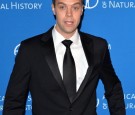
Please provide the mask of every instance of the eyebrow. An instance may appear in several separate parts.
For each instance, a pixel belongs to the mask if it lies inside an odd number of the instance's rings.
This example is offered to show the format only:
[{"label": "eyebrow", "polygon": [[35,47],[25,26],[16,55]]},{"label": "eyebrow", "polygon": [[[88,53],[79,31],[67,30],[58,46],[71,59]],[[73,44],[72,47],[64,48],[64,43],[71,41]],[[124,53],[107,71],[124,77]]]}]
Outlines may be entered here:
[{"label": "eyebrow", "polygon": [[[70,6],[77,5],[82,5],[80,4],[82,3],[78,2],[73,4]],[[62,2],[58,2],[58,6],[59,4],[68,5]]]}]

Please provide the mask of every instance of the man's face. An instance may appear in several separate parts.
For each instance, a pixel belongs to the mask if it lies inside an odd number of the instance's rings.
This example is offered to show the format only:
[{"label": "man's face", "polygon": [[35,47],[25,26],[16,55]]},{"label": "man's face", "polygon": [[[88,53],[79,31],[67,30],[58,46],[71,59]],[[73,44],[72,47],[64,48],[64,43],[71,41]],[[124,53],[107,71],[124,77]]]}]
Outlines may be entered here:
[{"label": "man's face", "polygon": [[83,7],[82,0],[55,0],[55,5],[56,6],[52,5],[52,9],[54,13],[56,16],[56,27],[57,31],[63,35],[63,36],[67,38],[72,36],[74,33],[80,22],[80,19],[83,11]]}]

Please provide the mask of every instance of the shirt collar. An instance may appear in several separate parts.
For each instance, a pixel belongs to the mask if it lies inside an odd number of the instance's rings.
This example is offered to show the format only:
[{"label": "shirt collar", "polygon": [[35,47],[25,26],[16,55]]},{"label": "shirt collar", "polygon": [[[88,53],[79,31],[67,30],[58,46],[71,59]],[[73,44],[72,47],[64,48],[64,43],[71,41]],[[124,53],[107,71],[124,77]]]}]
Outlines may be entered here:
[{"label": "shirt collar", "polygon": [[[55,25],[52,31],[53,39],[55,45],[57,45],[61,43],[62,41],[66,39],[67,38],[65,38],[55,29]],[[79,42],[80,37],[77,29],[71,38],[68,39],[70,40],[74,43],[73,44],[77,45]]]}]

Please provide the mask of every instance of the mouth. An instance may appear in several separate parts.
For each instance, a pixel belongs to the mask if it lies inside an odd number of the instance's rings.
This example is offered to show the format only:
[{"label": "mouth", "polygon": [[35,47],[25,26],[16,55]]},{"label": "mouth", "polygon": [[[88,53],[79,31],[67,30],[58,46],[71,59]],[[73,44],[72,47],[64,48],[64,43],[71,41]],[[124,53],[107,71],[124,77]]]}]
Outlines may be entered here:
[{"label": "mouth", "polygon": [[65,24],[69,26],[72,26],[74,22],[72,21],[65,21]]}]

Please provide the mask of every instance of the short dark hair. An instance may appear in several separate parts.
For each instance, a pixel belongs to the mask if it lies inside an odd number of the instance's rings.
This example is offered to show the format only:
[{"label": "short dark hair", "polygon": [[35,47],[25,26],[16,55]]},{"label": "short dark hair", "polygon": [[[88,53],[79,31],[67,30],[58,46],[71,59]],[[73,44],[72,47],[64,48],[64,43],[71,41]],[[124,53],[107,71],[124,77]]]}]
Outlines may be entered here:
[{"label": "short dark hair", "polygon": [[[55,6],[55,0],[52,0],[52,2]],[[84,0],[82,0],[82,4],[84,4]]]}]

